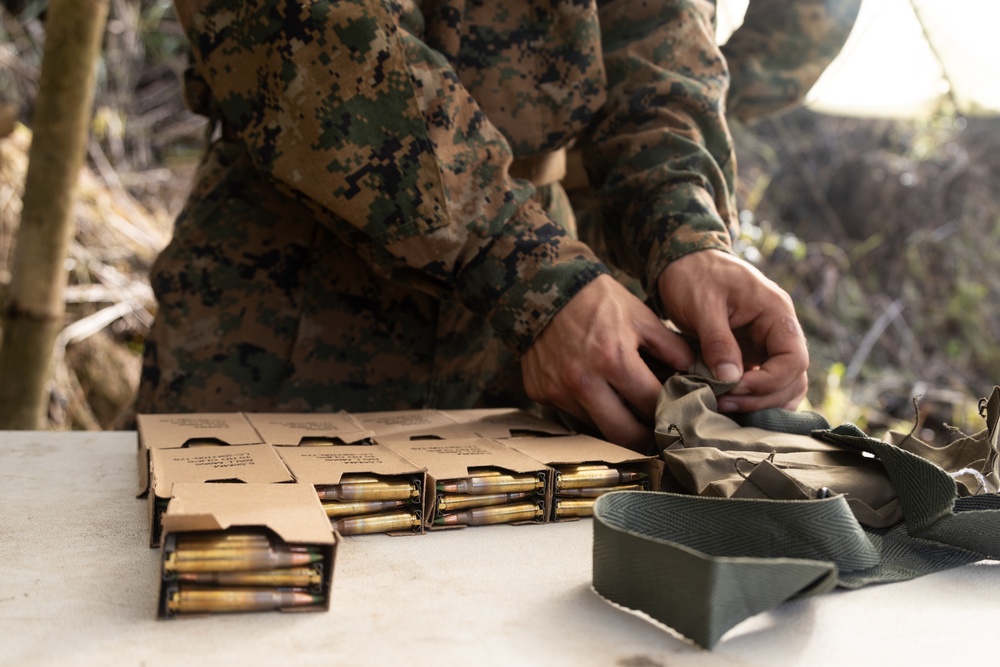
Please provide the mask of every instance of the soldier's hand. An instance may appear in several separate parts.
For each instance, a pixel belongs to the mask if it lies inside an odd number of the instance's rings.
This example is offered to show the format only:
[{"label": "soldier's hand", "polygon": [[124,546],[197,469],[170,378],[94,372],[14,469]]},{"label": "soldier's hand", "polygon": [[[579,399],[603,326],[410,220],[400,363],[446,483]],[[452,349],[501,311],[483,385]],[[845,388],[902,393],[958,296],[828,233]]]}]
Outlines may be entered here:
[{"label": "soldier's hand", "polygon": [[607,440],[641,451],[647,451],[653,443],[652,426],[658,394],[662,385],[640,356],[640,348],[674,368],[687,369],[694,361],[693,353],[682,337],[672,331],[644,304],[610,276],[603,275],[588,284],[556,314],[521,359],[525,388],[532,400],[559,408],[598,428]]},{"label": "soldier's hand", "polygon": [[797,408],[807,389],[807,371],[809,360],[805,339],[788,294],[749,264],[729,254],[716,250],[704,250],[687,255],[669,265],[661,274],[658,281],[660,298],[668,315],[681,330],[695,335],[699,340],[702,358],[717,380],[739,381],[729,392],[719,398],[719,409],[724,412],[750,411],[770,407]]}]

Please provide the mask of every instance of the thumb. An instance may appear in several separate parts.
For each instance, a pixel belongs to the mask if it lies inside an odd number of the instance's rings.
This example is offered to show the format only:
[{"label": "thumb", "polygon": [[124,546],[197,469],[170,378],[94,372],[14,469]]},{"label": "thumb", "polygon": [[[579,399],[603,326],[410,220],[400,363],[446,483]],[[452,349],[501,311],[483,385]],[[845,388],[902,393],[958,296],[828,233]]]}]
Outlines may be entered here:
[{"label": "thumb", "polygon": [[702,321],[695,326],[695,332],[698,337],[703,361],[711,372],[715,380],[727,383],[738,383],[743,375],[742,353],[739,345],[729,326],[728,318],[724,317],[710,316],[705,313]]}]

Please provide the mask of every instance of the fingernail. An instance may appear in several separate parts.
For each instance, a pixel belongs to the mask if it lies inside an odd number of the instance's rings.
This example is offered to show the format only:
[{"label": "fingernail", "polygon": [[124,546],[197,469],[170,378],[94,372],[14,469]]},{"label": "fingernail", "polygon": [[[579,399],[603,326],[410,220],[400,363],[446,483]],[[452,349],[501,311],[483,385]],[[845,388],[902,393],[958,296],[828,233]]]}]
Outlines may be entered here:
[{"label": "fingernail", "polygon": [[726,400],[721,400],[718,405],[720,412],[735,412],[739,409],[737,405],[734,401]]},{"label": "fingernail", "polygon": [[725,382],[727,383],[740,381],[741,373],[736,365],[731,363],[721,363],[715,369],[715,379],[721,382]]}]

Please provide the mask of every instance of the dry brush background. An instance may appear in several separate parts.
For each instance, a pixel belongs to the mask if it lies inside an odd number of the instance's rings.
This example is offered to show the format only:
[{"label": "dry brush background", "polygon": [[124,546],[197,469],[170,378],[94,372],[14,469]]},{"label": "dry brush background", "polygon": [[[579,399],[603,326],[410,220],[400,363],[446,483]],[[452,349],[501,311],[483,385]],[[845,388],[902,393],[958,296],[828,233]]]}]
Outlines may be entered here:
[{"label": "dry brush background", "polygon": [[[889,427],[908,430],[914,418],[912,397],[921,396],[917,418],[925,440],[945,439],[950,428],[980,430],[976,401],[1000,381],[1000,167],[1000,119],[963,118],[945,114],[928,121],[853,119],[817,115],[804,109],[748,127],[734,127],[739,159],[739,194],[743,225],[740,251],[792,294],[811,345],[809,402],[833,421],[853,421],[876,434]],[[53,429],[109,429],[127,424],[138,378],[143,338],[156,309],[145,274],[167,239],[204,143],[204,121],[184,111],[179,80],[186,61],[184,39],[167,0],[111,0],[86,169],[82,177],[75,217],[77,232],[68,262],[67,321],[55,353],[49,417]],[[0,284],[0,301],[9,276],[30,139],[31,113],[44,34],[44,0],[3,0],[0,10]]]}]

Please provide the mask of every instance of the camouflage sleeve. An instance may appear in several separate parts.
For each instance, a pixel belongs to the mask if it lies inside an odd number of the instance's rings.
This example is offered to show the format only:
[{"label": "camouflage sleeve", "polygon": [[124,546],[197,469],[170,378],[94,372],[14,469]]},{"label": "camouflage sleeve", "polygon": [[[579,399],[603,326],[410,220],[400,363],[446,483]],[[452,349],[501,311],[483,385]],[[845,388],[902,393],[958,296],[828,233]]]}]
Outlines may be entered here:
[{"label": "camouflage sleeve", "polygon": [[384,0],[324,2],[261,0],[214,0],[192,12],[182,8],[199,0],[176,0],[188,33],[195,67],[211,88],[228,126],[245,143],[256,166],[285,191],[303,201],[376,270],[445,298],[457,298],[468,308],[488,318],[501,340],[523,353],[556,311],[592,279],[607,270],[586,246],[569,238],[531,198],[532,187],[507,175],[512,152],[501,134],[487,119],[441,56],[400,26],[400,18]]},{"label": "camouflage sleeve", "polygon": [[729,74],[715,41],[713,0],[666,0],[659,2],[609,0],[599,3],[609,89],[608,100],[585,148],[585,161],[591,182],[601,188],[604,231],[612,261],[639,279],[658,305],[657,278],[668,263],[694,251],[712,248],[729,250],[736,223],[733,198],[735,159],[723,108]]},{"label": "camouflage sleeve", "polygon": [[727,103],[728,113],[745,123],[799,104],[822,73],[840,51],[847,39],[859,11],[861,0],[751,0],[743,23],[722,48],[730,68],[731,80]]}]

